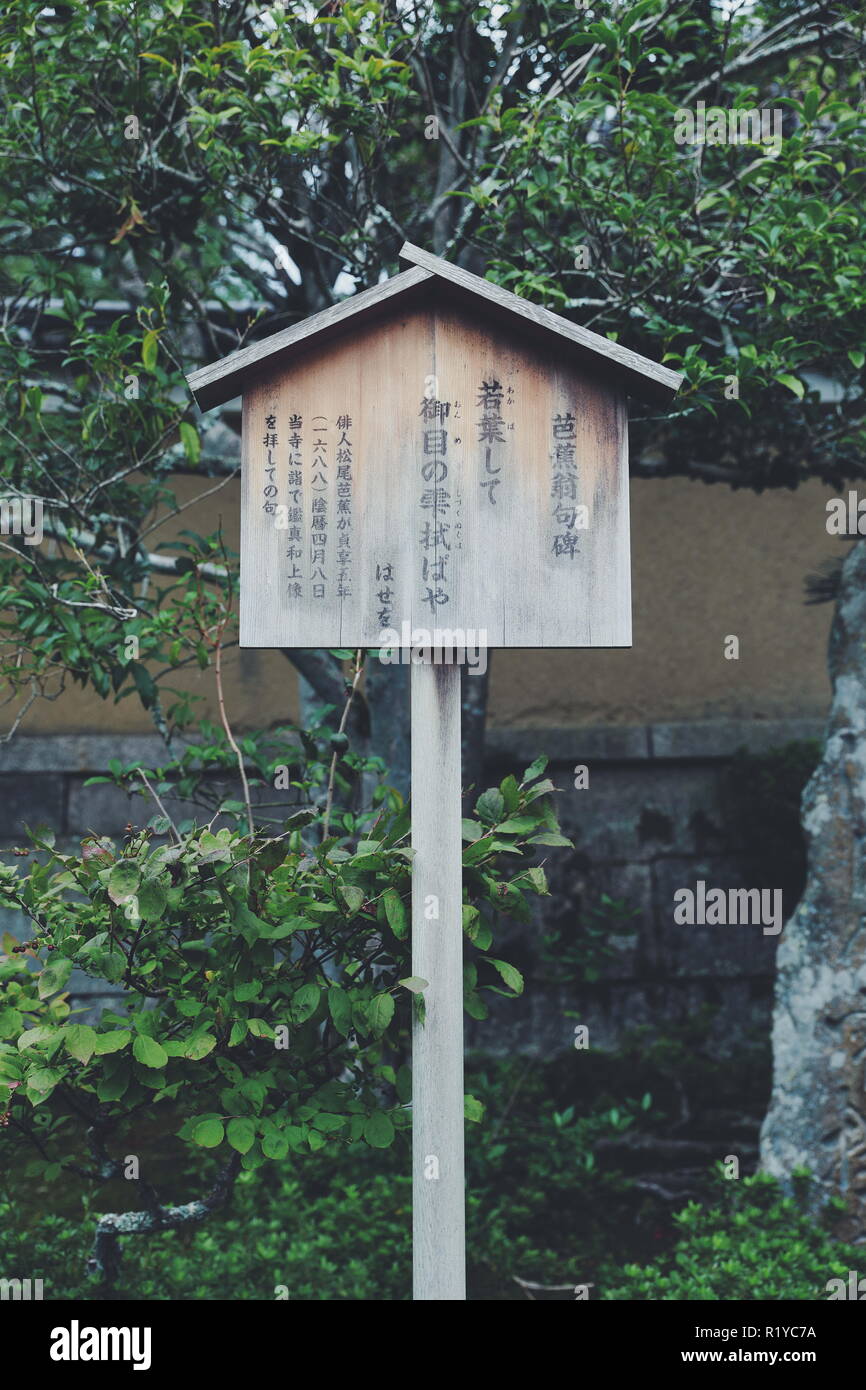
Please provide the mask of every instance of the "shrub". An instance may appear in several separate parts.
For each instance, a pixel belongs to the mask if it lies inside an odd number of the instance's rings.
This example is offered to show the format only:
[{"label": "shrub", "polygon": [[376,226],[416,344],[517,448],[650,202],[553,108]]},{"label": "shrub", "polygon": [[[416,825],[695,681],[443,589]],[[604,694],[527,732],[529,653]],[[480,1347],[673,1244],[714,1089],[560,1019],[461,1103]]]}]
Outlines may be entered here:
[{"label": "shrub", "polygon": [[[355,1146],[386,1149],[410,1123],[410,1073],[405,1061],[411,1009],[423,1016],[424,981],[409,976],[410,813],[395,794],[364,812],[344,812],[332,803],[336,751],[324,814],[311,805],[292,811],[277,834],[255,829],[249,803],[221,803],[225,826],[172,827],[169,842],[160,844],[156,827],[130,828],[122,842],[91,836],[78,854],[61,853],[49,831],[30,836],[39,855],[23,878],[12,865],[0,865],[0,900],[19,908],[32,922],[32,939],[22,945],[7,933],[0,958],[0,1085],[9,1097],[0,1117],[0,1141],[8,1154],[32,1145],[27,1177],[49,1185],[74,1179],[97,1186],[122,1179],[123,1203],[140,1202],[143,1210],[103,1213],[97,1224],[90,1268],[109,1284],[117,1274],[120,1238],[206,1218],[225,1201],[238,1173],[292,1156]],[[528,920],[527,895],[548,892],[537,846],[568,845],[558,831],[541,757],[518,782],[513,775],[478,797],[475,815],[464,821],[464,927],[468,943],[465,1003],[474,1018],[486,1017],[485,991],[514,996],[524,988],[519,971],[489,951],[499,914]],[[196,1155],[197,1200],[169,1208],[156,1189],[160,1163],[141,1163],[145,1148],[170,1150],[179,1143]],[[66,988],[74,968],[124,989],[124,1001],[95,1026],[76,1021]],[[137,765],[116,776],[151,781]]]},{"label": "shrub", "polygon": [[600,1297],[610,1300],[773,1301],[826,1299],[826,1283],[832,1277],[846,1277],[864,1254],[834,1241],[826,1223],[832,1220],[836,1204],[830,1204],[823,1221],[816,1221],[808,1207],[809,1178],[802,1174],[794,1183],[794,1195],[785,1197],[776,1181],[763,1173],[754,1177],[723,1182],[719,1203],[710,1207],[691,1202],[675,1219],[682,1234],[673,1250],[648,1266],[627,1265],[618,1279],[613,1271]]}]

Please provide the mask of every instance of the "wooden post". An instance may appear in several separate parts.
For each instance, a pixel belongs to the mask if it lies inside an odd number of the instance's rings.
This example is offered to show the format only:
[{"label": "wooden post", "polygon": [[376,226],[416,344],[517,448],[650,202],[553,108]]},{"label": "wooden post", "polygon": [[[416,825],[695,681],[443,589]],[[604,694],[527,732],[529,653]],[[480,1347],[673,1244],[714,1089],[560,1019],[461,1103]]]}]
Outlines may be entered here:
[{"label": "wooden post", "polygon": [[433,665],[413,651],[411,681],[412,909],[412,973],[428,982],[424,990],[425,1020],[413,1019],[413,1228],[414,1300],[419,1301],[465,1301],[465,1223],[464,1200],[461,765],[460,749],[461,669],[457,663]]}]

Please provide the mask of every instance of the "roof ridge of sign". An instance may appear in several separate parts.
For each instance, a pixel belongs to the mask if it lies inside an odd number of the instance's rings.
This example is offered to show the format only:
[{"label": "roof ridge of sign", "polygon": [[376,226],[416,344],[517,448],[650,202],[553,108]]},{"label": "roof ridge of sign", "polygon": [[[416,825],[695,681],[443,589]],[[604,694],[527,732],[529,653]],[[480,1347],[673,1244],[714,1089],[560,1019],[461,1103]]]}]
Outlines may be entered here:
[{"label": "roof ridge of sign", "polygon": [[410,262],[410,268],[311,316],[187,375],[187,382],[200,409],[207,410],[239,394],[253,374],[290,349],[325,334],[329,335],[350,322],[377,315],[385,305],[413,292],[435,278],[481,300],[493,316],[517,318],[528,332],[543,336],[553,334],[568,344],[597,371],[601,361],[628,392],[653,403],[665,403],[676,393],[683,379],[678,373],[535,304],[510,291],[406,242],[399,252],[401,259]]},{"label": "roof ridge of sign", "polygon": [[291,326],[255,342],[187,375],[186,380],[200,409],[207,410],[228,400],[242,391],[246,379],[257,367],[266,366],[269,359],[300,343],[337,328],[354,317],[365,317],[393,298],[398,297],[433,278],[430,272],[415,266],[327,307]]},{"label": "roof ridge of sign", "polygon": [[562,316],[535,304],[488,280],[434,255],[406,241],[399,251],[399,258],[484,299],[494,307],[530,320],[538,327],[556,333],[587,353],[593,353],[603,358],[617,370],[628,372],[631,376],[646,379],[648,389],[640,390],[633,380],[629,383],[635,394],[656,401],[666,400],[675,394],[683,381],[682,375],[611,340],[573,323]]}]

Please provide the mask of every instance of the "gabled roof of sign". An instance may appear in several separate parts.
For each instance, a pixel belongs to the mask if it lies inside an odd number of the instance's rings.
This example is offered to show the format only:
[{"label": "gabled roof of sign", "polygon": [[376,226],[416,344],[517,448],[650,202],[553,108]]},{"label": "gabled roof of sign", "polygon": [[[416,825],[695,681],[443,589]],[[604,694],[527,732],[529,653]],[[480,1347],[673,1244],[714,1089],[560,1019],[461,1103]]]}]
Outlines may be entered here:
[{"label": "gabled roof of sign", "polygon": [[630,393],[653,403],[665,403],[676,393],[682,381],[681,375],[485,280],[406,242],[399,255],[411,268],[267,338],[254,343],[188,375],[187,381],[200,409],[207,410],[240,394],[252,379],[299,356],[314,339],[323,340],[343,331],[346,327],[383,314],[398,301],[422,302],[431,289],[467,307],[483,308],[489,316],[508,322],[526,338],[549,340],[554,337],[579,360],[598,371],[606,372]]}]

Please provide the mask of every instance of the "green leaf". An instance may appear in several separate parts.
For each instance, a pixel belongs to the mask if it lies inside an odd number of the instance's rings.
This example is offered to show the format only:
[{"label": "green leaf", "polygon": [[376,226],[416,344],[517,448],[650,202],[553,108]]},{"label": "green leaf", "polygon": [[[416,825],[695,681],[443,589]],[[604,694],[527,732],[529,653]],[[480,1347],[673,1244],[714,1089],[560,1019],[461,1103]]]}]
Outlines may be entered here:
[{"label": "green leaf", "polygon": [[366,896],[364,890],[356,885],[344,884],[339,887],[339,895],[347,910],[347,915],[351,918],[357,915],[364,903]]},{"label": "green leaf", "polygon": [[206,1033],[194,1033],[185,1043],[182,1054],[185,1058],[195,1061],[201,1060],[212,1052],[216,1045],[216,1039],[213,1035]]},{"label": "green leaf", "polygon": [[172,73],[177,73],[176,65],[162,55],[154,52],[143,52],[138,56],[158,62],[169,68]]},{"label": "green leaf", "polygon": [[374,1037],[380,1037],[385,1031],[395,1012],[395,1002],[392,996],[385,991],[375,996],[366,1006],[370,1027]]},{"label": "green leaf", "polygon": [[544,832],[530,838],[528,844],[538,844],[573,848],[572,842],[565,837],[557,833],[551,832]]},{"label": "green leaf", "polygon": [[387,921],[396,938],[403,940],[407,935],[407,917],[406,910],[400,895],[395,888],[389,887],[383,895],[383,905]]},{"label": "green leaf", "polygon": [[9,1007],[0,1008],[0,1039],[12,1038],[20,1034],[23,1023],[23,1016],[19,1010]]},{"label": "green leaf", "polygon": [[311,1122],[313,1127],[323,1133],[333,1133],[343,1128],[346,1122],[346,1116],[333,1114],[326,1112],[320,1112]]},{"label": "green leaf", "polygon": [[37,1068],[29,1073],[27,1077],[27,1091],[33,1103],[38,1104],[45,1100],[63,1078],[64,1073],[58,1069],[44,1068]]},{"label": "green leaf", "polygon": [[805,389],[803,383],[796,377],[787,373],[777,374],[775,379],[793,392],[798,399],[803,399]]},{"label": "green leaf", "polygon": [[526,795],[526,801],[530,803],[545,794],[555,790],[554,784],[551,779],[545,778],[530,790]]},{"label": "green leaf", "polygon": [[179,434],[186,456],[194,467],[199,461],[201,454],[201,442],[199,434],[191,423],[184,421],[179,424]]},{"label": "green leaf", "polygon": [[136,894],[140,881],[140,871],[138,866],[133,860],[121,860],[112,867],[108,880],[108,895],[114,903],[121,904],[127,901]]},{"label": "green leaf", "polygon": [[862,350],[858,349],[849,349],[847,355],[853,366],[858,370],[863,367],[866,356]]},{"label": "green leaf", "polygon": [[255,1140],[255,1128],[251,1119],[243,1117],[237,1117],[230,1120],[227,1127],[226,1136],[231,1147],[241,1154],[246,1154],[252,1147]]},{"label": "green leaf", "polygon": [[344,1037],[348,1036],[352,1022],[352,1005],[348,994],[339,985],[331,985],[328,990],[328,1008],[336,1030]]},{"label": "green leaf", "polygon": [[486,951],[492,943],[493,938],[493,934],[489,924],[479,917],[478,921],[471,926],[467,934],[475,947],[482,951]]},{"label": "green leaf", "polygon": [[475,990],[465,990],[463,1002],[465,1011],[474,1019],[481,1021],[488,1017],[488,1010],[480,996]]},{"label": "green leaf", "polygon": [[152,707],[157,694],[155,682],[146,668],[139,662],[132,661],[127,664],[132,677],[138,694],[143,706],[148,709]]},{"label": "green leaf", "polygon": [[484,1116],[484,1107],[483,1103],[473,1096],[465,1093],[464,1098],[464,1118],[468,1121],[477,1123],[482,1121]]},{"label": "green leaf", "polygon": [[165,1067],[168,1061],[168,1054],[158,1041],[143,1034],[138,1034],[135,1038],[133,1044],[133,1054],[137,1061],[148,1068],[157,1069]]},{"label": "green leaf", "polygon": [[123,1062],[121,1066],[113,1073],[102,1078],[97,1087],[97,1097],[102,1102],[108,1102],[118,1100],[125,1094],[131,1079],[131,1074],[128,1062]]},{"label": "green leaf", "polygon": [[72,960],[64,958],[53,962],[47,966],[40,972],[38,984],[38,993],[40,998],[44,999],[61,990],[68,980],[72,970]]},{"label": "green leaf", "polygon": [[149,330],[144,336],[142,343],[141,356],[143,365],[148,371],[152,371],[156,364],[158,352],[158,333],[154,330]]},{"label": "green leaf", "polygon": [[497,833],[506,833],[525,834],[537,828],[540,822],[540,817],[528,816],[509,818],[509,819],[497,826]]},{"label": "green leaf", "polygon": [[117,1029],[106,1033],[98,1034],[96,1038],[95,1051],[97,1055],[107,1055],[118,1051],[127,1046],[132,1036],[130,1031],[122,1029]]},{"label": "green leaf", "polygon": [[207,1118],[195,1126],[192,1133],[193,1142],[203,1147],[214,1148],[221,1144],[225,1136],[223,1122],[217,1118]]},{"label": "green leaf", "polygon": [[[59,1040],[63,1031],[56,1026],[43,1024],[26,1030],[20,1033],[17,1040],[17,1050],[22,1052],[40,1044]],[[18,1019],[23,1023],[23,1016],[18,1012]]]},{"label": "green leaf", "polygon": [[519,787],[516,779],[511,773],[500,783],[500,792],[502,793],[505,803],[506,810],[509,814],[517,807],[520,798],[519,791]]},{"label": "green leaf", "polygon": [[91,1026],[80,1024],[75,1024],[67,1027],[64,1031],[64,1044],[67,1051],[71,1056],[85,1064],[89,1062],[96,1049],[97,1039],[96,1031]]},{"label": "green leaf", "polygon": [[513,965],[501,960],[489,957],[484,957],[497,971],[507,986],[518,995],[522,993],[524,988],[523,976]]},{"label": "green leaf", "polygon": [[469,845],[463,850],[462,861],[465,866],[470,866],[480,861],[493,851],[493,843],[491,837],[487,836]]},{"label": "green leaf", "polygon": [[301,916],[294,916],[284,919],[273,928],[268,931],[268,940],[282,940],[298,931],[304,931],[317,930],[320,924]]},{"label": "green leaf", "polygon": [[543,896],[550,895],[544,868],[540,866],[532,866],[526,871],[526,876],[537,894]]},{"label": "green leaf", "polygon": [[541,755],[524,771],[522,780],[523,784],[529,783],[541,775],[545,770],[548,764],[548,757]]},{"label": "green leaf", "polygon": [[289,1144],[287,1135],[278,1131],[272,1131],[263,1137],[261,1143],[262,1150],[267,1158],[278,1160],[282,1159],[288,1154]]},{"label": "green leaf", "polygon": [[364,1138],[371,1147],[382,1149],[389,1147],[395,1136],[394,1126],[390,1118],[385,1112],[379,1111],[369,1116],[365,1123],[363,1133]]},{"label": "green leaf", "polygon": [[493,824],[502,819],[505,814],[505,803],[504,798],[498,789],[494,788],[486,791],[479,797],[476,806],[476,812],[480,820],[487,824]]},{"label": "green leaf", "polygon": [[292,1020],[296,1023],[302,1023],[311,1017],[315,1012],[319,1003],[321,992],[320,988],[316,983],[308,982],[301,986],[294,994],[291,1001],[291,1010]]},{"label": "green leaf", "polygon": [[234,916],[234,924],[239,930],[248,946],[252,946],[260,937],[268,938],[278,935],[276,931],[265,921],[252,912],[245,904],[240,903],[236,905]]},{"label": "green leaf", "polygon": [[398,984],[414,993],[420,993],[428,987],[429,983],[427,980],[417,976],[410,976],[398,980]]},{"label": "green leaf", "polygon": [[138,909],[140,917],[146,921],[157,921],[164,915],[167,904],[166,891],[157,879],[146,879],[141,883],[138,893]]}]

